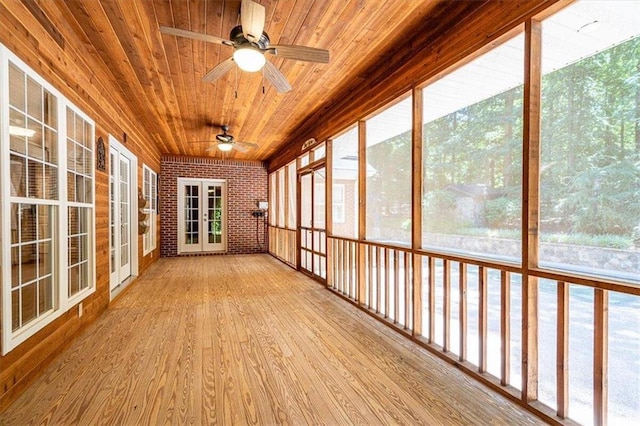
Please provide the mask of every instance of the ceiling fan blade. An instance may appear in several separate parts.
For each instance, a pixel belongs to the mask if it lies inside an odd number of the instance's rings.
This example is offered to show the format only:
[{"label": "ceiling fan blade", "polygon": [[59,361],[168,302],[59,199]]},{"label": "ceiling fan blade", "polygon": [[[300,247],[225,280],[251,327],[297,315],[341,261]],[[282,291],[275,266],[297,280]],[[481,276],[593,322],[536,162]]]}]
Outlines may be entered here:
[{"label": "ceiling fan blade", "polygon": [[257,42],[260,38],[264,29],[265,19],[265,7],[250,0],[242,0],[241,7],[241,24],[244,36],[248,41]]},{"label": "ceiling fan blade", "polygon": [[251,149],[255,149],[259,147],[259,145],[255,143],[250,142],[236,141],[235,144],[239,151],[246,152]]},{"label": "ceiling fan blade", "polygon": [[203,76],[201,80],[205,82],[212,82],[216,80],[224,75],[230,71],[234,64],[233,58],[230,57],[217,65],[209,71]]},{"label": "ceiling fan blade", "polygon": [[[322,63],[329,63],[329,52],[328,50],[296,45],[269,45],[269,51],[280,57],[297,60],[304,61]],[[275,48],[275,51],[271,50]]]},{"label": "ceiling fan blade", "polygon": [[205,148],[205,152],[208,152],[216,149],[217,148],[217,144],[215,144],[211,146],[206,149]]},{"label": "ceiling fan blade", "polygon": [[269,80],[279,93],[285,93],[291,90],[291,87],[285,76],[270,62],[266,61],[264,68],[264,74],[268,81]]},{"label": "ceiling fan blade", "polygon": [[202,33],[170,27],[162,26],[161,25],[160,30],[161,33],[173,35],[192,39],[221,44],[229,45],[233,46],[233,42],[222,38]]},{"label": "ceiling fan blade", "polygon": [[235,142],[233,145],[233,149],[235,149],[239,152],[245,153],[249,151],[250,149],[250,148],[243,145],[238,142]]}]

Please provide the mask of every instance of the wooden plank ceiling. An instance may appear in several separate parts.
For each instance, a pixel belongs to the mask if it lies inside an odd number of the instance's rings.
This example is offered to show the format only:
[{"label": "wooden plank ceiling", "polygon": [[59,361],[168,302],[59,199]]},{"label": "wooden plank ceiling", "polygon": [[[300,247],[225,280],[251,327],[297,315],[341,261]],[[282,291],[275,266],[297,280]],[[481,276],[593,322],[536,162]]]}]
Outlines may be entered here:
[{"label": "wooden plank ceiling", "polygon": [[[258,73],[248,73],[234,70],[214,83],[204,83],[200,79],[210,69],[234,53],[231,47],[159,33],[159,26],[169,26],[227,38],[232,28],[239,23],[240,0],[106,0],[100,1],[68,0],[55,2],[39,1],[44,14],[62,14],[88,55],[103,68],[100,73],[111,79],[163,153],[174,154],[264,160],[277,155],[304,123],[320,119],[331,104],[367,85],[367,76],[385,66],[385,58],[393,57],[393,52],[406,47],[429,18],[446,16],[443,10],[457,3],[455,14],[460,17],[460,3],[434,0],[410,1],[386,0],[258,0],[266,9],[266,30],[273,44],[295,44],[328,49],[331,56],[329,64],[317,64],[278,58],[270,55],[268,59],[285,75],[294,89],[281,95]],[[259,147],[243,154],[235,150],[225,154],[216,149],[205,151],[212,145],[193,141],[214,139],[222,123],[230,126],[229,132],[238,140],[257,143]],[[482,2],[468,2],[470,10]]]}]

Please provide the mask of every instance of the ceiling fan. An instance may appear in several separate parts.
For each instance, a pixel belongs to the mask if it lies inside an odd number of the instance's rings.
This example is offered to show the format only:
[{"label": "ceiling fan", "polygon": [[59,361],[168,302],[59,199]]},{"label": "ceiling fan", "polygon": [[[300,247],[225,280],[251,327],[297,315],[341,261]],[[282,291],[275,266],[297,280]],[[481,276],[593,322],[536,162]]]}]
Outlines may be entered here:
[{"label": "ceiling fan", "polygon": [[199,141],[194,142],[204,142],[209,143],[216,142],[216,144],[206,149],[206,151],[210,151],[216,148],[216,147],[220,150],[226,152],[230,151],[234,148],[241,152],[246,152],[250,149],[258,148],[260,146],[251,142],[244,142],[235,140],[234,136],[228,134],[229,126],[225,125],[220,126],[223,133],[216,135],[215,140]]},{"label": "ceiling fan", "polygon": [[285,76],[270,62],[265,59],[265,52],[282,58],[321,63],[329,63],[329,54],[328,50],[296,45],[271,45],[268,34],[264,32],[265,14],[265,7],[250,0],[241,0],[241,24],[231,29],[230,40],[206,34],[171,27],[161,26],[160,30],[162,33],[231,46],[234,48],[233,56],[223,61],[206,73],[201,79],[206,82],[212,82],[229,72],[235,62],[240,69],[249,72],[255,72],[264,68],[264,75],[280,94],[290,91],[291,87]]}]

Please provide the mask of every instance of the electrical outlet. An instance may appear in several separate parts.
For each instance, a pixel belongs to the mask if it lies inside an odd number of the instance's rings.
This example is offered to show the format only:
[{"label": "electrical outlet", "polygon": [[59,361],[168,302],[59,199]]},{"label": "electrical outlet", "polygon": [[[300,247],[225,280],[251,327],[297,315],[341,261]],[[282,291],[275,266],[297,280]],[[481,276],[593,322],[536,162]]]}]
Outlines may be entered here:
[{"label": "electrical outlet", "polygon": [[78,306],[78,316],[79,318],[83,316],[83,303],[81,302]]}]

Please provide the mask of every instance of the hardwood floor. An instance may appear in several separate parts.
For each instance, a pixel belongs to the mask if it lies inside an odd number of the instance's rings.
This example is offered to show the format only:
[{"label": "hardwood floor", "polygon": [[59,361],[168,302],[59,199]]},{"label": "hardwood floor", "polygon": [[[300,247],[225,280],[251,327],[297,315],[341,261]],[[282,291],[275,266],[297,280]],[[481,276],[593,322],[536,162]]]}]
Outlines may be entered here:
[{"label": "hardwood floor", "polygon": [[116,424],[120,425],[157,424],[422,424],[435,425],[490,424],[543,424],[540,420],[446,364],[310,280],[267,255],[161,258],[101,317],[87,328],[20,398],[0,416],[1,425],[54,424]]}]

